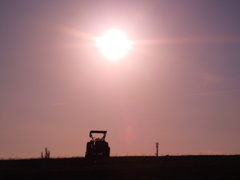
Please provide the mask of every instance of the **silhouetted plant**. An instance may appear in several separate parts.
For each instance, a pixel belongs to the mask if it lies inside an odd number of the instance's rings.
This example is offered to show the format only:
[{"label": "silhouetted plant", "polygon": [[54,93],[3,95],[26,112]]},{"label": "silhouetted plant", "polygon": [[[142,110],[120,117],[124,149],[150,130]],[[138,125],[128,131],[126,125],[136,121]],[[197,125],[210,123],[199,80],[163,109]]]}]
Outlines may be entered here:
[{"label": "silhouetted plant", "polygon": [[41,158],[44,159],[49,159],[50,157],[50,152],[46,147],[45,150],[45,156],[42,151],[41,153]]}]

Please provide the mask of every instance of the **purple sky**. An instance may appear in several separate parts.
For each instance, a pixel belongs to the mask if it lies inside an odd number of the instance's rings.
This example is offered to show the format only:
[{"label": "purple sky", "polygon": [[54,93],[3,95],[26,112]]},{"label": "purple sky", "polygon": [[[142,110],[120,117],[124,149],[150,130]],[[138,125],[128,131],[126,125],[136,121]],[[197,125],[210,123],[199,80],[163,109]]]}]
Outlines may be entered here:
[{"label": "purple sky", "polygon": [[[89,139],[89,130],[108,130],[106,139],[109,143],[111,148],[111,155],[155,155],[155,143],[159,142],[159,155],[174,154],[240,154],[240,20],[240,0],[234,0],[135,0],[111,1],[71,0],[43,0],[39,1],[25,0],[0,0],[0,158],[24,158],[39,157],[45,146],[49,148],[53,157],[61,157],[84,156],[86,143]],[[129,39],[139,43],[121,60],[114,62],[107,61],[96,47],[89,46],[92,42],[86,35],[98,36],[111,28],[118,28],[125,32]]]}]

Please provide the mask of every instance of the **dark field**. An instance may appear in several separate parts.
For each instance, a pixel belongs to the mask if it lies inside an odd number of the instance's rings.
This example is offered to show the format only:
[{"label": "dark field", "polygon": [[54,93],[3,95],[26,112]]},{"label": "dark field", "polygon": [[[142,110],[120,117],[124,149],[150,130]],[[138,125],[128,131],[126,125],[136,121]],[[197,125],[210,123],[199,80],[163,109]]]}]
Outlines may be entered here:
[{"label": "dark field", "polygon": [[106,159],[89,160],[82,158],[70,158],[48,159],[37,159],[15,160],[0,160],[0,178],[1,180],[13,178],[14,179],[158,179],[163,180],[167,179],[190,180],[206,179],[213,180],[217,179],[240,180],[240,155],[234,156],[180,156],[150,157],[113,157]]}]

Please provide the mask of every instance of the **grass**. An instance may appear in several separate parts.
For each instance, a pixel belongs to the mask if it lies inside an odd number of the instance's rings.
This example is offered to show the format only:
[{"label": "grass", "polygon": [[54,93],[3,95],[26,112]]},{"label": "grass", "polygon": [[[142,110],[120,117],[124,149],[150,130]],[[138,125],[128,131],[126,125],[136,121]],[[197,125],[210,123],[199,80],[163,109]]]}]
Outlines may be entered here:
[{"label": "grass", "polygon": [[152,157],[148,156],[144,157],[143,156],[123,157],[113,157],[106,159],[98,159],[70,158],[42,159],[3,160],[0,161],[0,179],[8,179],[12,178],[17,179],[106,179],[164,179],[174,179],[185,180],[192,179],[196,180],[205,179],[229,179],[234,180],[240,179],[240,155],[234,155],[228,156],[220,155],[203,155],[199,156],[172,156]]}]

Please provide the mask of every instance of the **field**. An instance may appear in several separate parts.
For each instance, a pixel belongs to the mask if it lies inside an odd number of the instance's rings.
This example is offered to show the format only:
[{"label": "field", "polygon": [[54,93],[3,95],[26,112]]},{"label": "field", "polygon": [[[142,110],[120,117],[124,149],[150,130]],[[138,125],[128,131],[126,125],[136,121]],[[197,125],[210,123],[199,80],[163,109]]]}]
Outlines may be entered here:
[{"label": "field", "polygon": [[113,157],[106,159],[92,159],[90,160],[82,158],[67,158],[45,159],[35,159],[13,160],[0,160],[0,179],[67,179],[142,179],[157,179],[164,180],[166,179],[171,180],[175,179],[182,180],[203,180],[207,179],[216,180],[220,179],[233,180],[240,180],[240,158],[239,154],[234,156],[173,156],[151,157]]}]

